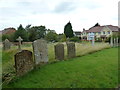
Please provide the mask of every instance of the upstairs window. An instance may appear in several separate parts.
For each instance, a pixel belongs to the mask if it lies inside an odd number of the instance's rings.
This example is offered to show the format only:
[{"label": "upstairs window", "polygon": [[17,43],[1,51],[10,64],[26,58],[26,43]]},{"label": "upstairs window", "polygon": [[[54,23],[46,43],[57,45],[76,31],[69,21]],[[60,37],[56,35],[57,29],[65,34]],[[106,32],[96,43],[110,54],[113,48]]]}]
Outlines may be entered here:
[{"label": "upstairs window", "polygon": [[108,31],[108,34],[110,34],[110,31]]}]

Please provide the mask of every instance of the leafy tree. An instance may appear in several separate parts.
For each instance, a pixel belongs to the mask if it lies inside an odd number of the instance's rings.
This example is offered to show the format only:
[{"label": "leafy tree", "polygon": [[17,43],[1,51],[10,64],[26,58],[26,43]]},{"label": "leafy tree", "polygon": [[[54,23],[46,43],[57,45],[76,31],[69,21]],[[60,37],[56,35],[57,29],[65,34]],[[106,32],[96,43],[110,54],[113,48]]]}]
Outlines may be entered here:
[{"label": "leafy tree", "polygon": [[30,27],[30,25],[25,27],[28,27],[26,28],[29,36],[29,40],[32,41],[36,40],[37,39],[44,38],[46,34],[47,29],[45,28],[47,27],[40,25],[42,26],[36,26]]},{"label": "leafy tree", "polygon": [[66,36],[65,34],[59,34],[58,36],[58,40],[61,42],[66,42],[67,41]]},{"label": "leafy tree", "polygon": [[20,36],[23,40],[24,41],[28,41],[28,35],[26,31],[23,27],[21,23],[14,35],[14,39],[16,42],[16,39]]},{"label": "leafy tree", "polygon": [[38,32],[37,34],[36,29],[32,28],[31,28],[28,33],[29,35],[29,40],[32,41],[36,40],[38,37],[37,36]]},{"label": "leafy tree", "polygon": [[4,39],[9,39],[10,41],[14,41],[14,33],[10,34],[5,34],[1,35],[2,37],[2,41],[6,40]]},{"label": "leafy tree", "polygon": [[26,31],[28,32],[30,30],[31,26],[31,24],[28,24],[25,28]]},{"label": "leafy tree", "polygon": [[66,36],[66,38],[70,38],[74,36],[72,26],[70,22],[69,22],[65,25],[64,29],[64,33]]},{"label": "leafy tree", "polygon": [[80,41],[79,37],[75,36],[75,37],[70,38],[69,41],[76,42],[80,42]]},{"label": "leafy tree", "polygon": [[45,38],[46,40],[51,42],[54,41],[56,41],[54,42],[58,41],[58,36],[55,32],[48,30],[50,31],[46,34]]}]

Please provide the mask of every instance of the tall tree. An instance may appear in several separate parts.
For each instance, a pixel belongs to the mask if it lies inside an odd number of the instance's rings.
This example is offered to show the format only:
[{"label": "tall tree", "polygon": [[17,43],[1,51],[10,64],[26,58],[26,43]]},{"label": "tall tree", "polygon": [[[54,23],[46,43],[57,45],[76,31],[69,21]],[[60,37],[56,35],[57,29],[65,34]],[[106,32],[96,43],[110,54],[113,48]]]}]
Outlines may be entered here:
[{"label": "tall tree", "polygon": [[37,39],[44,38],[46,34],[47,29],[45,28],[47,27],[40,25],[42,26],[34,26],[30,28],[27,30],[29,35],[29,40],[32,41],[36,40]]},{"label": "tall tree", "polygon": [[65,25],[64,29],[64,33],[68,39],[69,38],[70,38],[74,36],[72,26],[70,22],[70,21]]},{"label": "tall tree", "polygon": [[58,37],[57,33],[52,30],[48,30],[50,31],[45,35],[45,39],[48,41],[53,42],[51,41],[56,41],[54,42],[58,41]]},{"label": "tall tree", "polygon": [[26,31],[23,27],[21,23],[14,35],[15,42],[16,40],[19,36],[24,40],[22,41],[28,41],[28,35]]}]

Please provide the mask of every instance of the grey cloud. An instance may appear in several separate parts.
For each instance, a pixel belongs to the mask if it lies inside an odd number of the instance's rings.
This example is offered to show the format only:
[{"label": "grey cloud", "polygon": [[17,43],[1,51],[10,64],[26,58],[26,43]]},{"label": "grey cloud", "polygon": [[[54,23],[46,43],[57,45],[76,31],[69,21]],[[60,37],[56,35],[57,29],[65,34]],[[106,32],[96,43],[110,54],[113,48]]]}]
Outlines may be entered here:
[{"label": "grey cloud", "polygon": [[67,13],[72,11],[76,9],[75,3],[71,2],[63,2],[61,3],[55,7],[54,12],[59,13]]}]

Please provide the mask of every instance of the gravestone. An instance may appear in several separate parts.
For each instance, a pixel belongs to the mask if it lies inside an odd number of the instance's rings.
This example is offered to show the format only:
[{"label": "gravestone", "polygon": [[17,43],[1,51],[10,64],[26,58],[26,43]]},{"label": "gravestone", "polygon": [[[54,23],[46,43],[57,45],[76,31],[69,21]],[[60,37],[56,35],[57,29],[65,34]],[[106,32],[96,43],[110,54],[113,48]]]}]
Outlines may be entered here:
[{"label": "gravestone", "polygon": [[3,50],[9,50],[11,47],[11,43],[8,39],[4,39],[6,40],[3,42]]},{"label": "gravestone", "polygon": [[76,56],[75,43],[70,42],[68,43],[67,44],[67,52],[68,58],[72,58]]},{"label": "gravestone", "polygon": [[21,50],[21,41],[23,41],[23,40],[19,35],[18,39],[15,40],[19,41],[18,48],[18,50]]},{"label": "gravestone", "polygon": [[23,50],[21,51],[17,53],[16,53],[14,57],[15,57],[15,64],[16,74],[17,76],[21,76],[25,74],[33,69],[34,65],[32,54],[32,52],[27,50]]},{"label": "gravestone", "polygon": [[48,53],[47,42],[46,41],[42,39],[37,39],[39,40],[35,40],[33,43],[33,49],[34,53],[35,63],[36,65],[41,63],[45,63],[48,62]]},{"label": "gravestone", "polygon": [[58,44],[54,46],[55,50],[55,59],[62,60],[64,60],[64,45],[62,44]]}]

